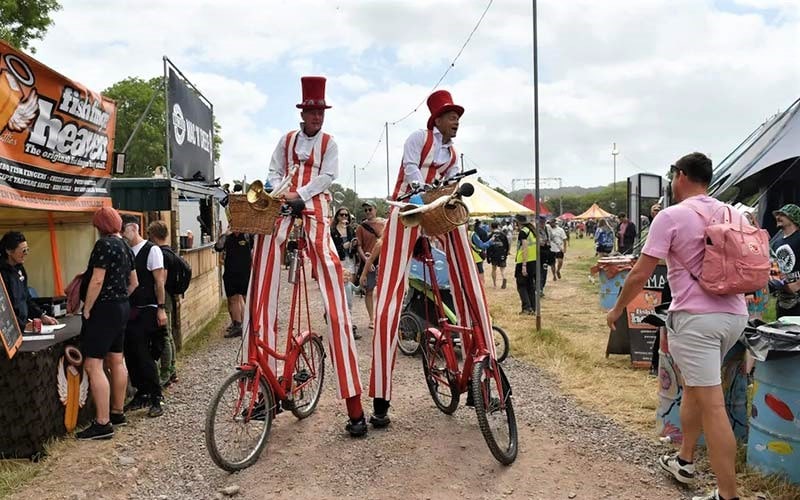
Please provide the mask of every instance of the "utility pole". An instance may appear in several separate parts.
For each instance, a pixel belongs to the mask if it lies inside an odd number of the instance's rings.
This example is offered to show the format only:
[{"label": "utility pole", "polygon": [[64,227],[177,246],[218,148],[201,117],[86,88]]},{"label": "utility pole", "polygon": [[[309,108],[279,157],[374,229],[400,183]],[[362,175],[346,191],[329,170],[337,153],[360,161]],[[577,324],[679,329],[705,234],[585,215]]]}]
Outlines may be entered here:
[{"label": "utility pole", "polygon": [[387,198],[391,196],[390,189],[390,177],[389,154],[389,147],[388,126],[388,122],[385,122],[385,128],[386,150],[386,178],[387,194]]},{"label": "utility pole", "polygon": [[356,166],[354,163],[353,168],[353,184],[354,198],[353,217],[355,217],[357,213],[358,207],[357,181],[356,178]]},{"label": "utility pole", "polygon": [[[533,85],[534,93],[533,98],[534,130],[534,163],[535,197],[536,201],[535,210],[535,218],[534,227],[537,232],[537,245],[538,243],[538,221],[540,212],[539,165],[539,133],[538,100],[538,54],[537,45],[538,41],[537,22],[537,0],[532,0],[532,33],[533,39],[532,43],[533,51]],[[536,290],[535,294],[536,298],[535,312],[536,322],[536,333],[541,332],[541,295],[542,259],[537,259],[536,270]]]},{"label": "utility pole", "polygon": [[611,152],[613,159],[613,174],[612,197],[612,202],[611,206],[612,210],[616,209],[616,158],[619,153],[619,151],[616,146],[616,144],[614,141],[612,148],[612,152]]}]

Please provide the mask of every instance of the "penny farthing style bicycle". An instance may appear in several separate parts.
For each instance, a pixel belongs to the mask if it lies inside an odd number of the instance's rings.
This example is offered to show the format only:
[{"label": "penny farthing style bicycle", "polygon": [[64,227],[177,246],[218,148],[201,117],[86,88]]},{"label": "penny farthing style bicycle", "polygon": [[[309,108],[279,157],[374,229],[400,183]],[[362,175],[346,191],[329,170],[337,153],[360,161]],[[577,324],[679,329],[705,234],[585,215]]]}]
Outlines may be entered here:
[{"label": "penny farthing style bicycle", "polygon": [[[272,226],[260,220],[255,226],[272,228],[276,217],[288,217],[292,219],[297,237],[297,247],[290,256],[289,282],[293,284],[286,344],[284,352],[278,352],[255,334],[247,335],[248,357],[222,384],[207,409],[205,424],[205,439],[207,448],[214,463],[224,470],[233,472],[248,467],[256,462],[266,445],[272,422],[278,412],[289,409],[297,419],[304,419],[314,412],[319,402],[324,381],[325,353],[321,337],[312,330],[304,263],[307,259],[307,241],[302,225],[302,215],[311,213],[299,207],[292,207],[261,195],[254,195],[252,185],[248,195],[250,203],[243,211],[259,210],[259,202],[266,205],[277,204],[279,209],[273,207]],[[258,322],[268,297],[262,297],[254,307],[251,321]],[[269,363],[270,359],[283,360],[283,367],[276,375]],[[239,198],[235,202],[239,205],[249,202]],[[257,325],[251,331],[259,331]],[[231,199],[231,210],[235,200]]]},{"label": "penny farthing style bicycle", "polygon": [[[401,221],[409,226],[420,225],[422,232],[414,247],[415,258],[422,262],[425,270],[425,280],[430,282],[437,317],[433,323],[438,326],[426,328],[421,343],[423,372],[428,389],[436,407],[445,414],[453,414],[458,407],[461,393],[467,393],[467,406],[474,406],[481,432],[493,456],[502,464],[509,465],[515,461],[518,451],[518,434],[511,386],[500,364],[492,355],[486,344],[484,334],[479,323],[468,326],[448,319],[436,275],[431,247],[431,238],[445,234],[468,221],[469,213],[460,197],[471,195],[475,188],[469,184],[462,184],[456,191],[456,183],[466,176],[473,174],[474,170],[459,174],[434,186],[433,190],[425,186],[416,186],[398,201],[414,199],[419,193],[426,204],[421,206],[406,205],[401,208]],[[480,317],[467,300],[471,319]],[[459,342],[463,355],[460,360],[455,348]]]}]

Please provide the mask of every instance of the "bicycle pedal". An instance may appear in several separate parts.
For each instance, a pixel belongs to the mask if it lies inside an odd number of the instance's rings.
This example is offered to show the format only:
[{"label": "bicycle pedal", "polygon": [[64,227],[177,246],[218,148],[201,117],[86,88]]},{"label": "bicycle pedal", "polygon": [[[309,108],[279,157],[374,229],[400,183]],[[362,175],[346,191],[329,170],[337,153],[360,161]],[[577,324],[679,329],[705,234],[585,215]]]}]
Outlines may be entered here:
[{"label": "bicycle pedal", "polygon": [[286,399],[288,400],[282,400],[280,404],[280,405],[284,410],[291,411],[296,408],[295,407],[295,402],[292,400]]},{"label": "bicycle pedal", "polygon": [[311,379],[311,376],[309,372],[305,369],[304,369],[299,372],[295,373],[293,377],[294,381],[298,384],[301,384],[306,382]]}]

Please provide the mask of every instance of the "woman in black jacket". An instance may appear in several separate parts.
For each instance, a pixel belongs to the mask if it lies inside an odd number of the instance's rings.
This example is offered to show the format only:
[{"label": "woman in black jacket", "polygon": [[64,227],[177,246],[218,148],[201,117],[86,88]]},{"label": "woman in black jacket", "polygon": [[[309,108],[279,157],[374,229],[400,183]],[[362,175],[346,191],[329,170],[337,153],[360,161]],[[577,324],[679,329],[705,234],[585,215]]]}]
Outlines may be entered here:
[{"label": "woman in black jacket", "polygon": [[[351,223],[351,216],[347,208],[341,206],[336,212],[334,220],[330,227],[331,235],[340,260],[342,264],[346,299],[352,322],[353,284],[353,277],[356,271],[356,267],[353,256],[357,255],[356,250],[357,241],[355,235],[355,230]],[[352,324],[353,335],[356,340],[362,337],[358,334],[356,325]]]},{"label": "woman in black jacket", "polygon": [[0,271],[11,303],[18,321],[20,329],[28,330],[32,329],[28,324],[32,319],[40,318],[45,325],[57,324],[56,319],[45,314],[32,298],[28,288],[28,280],[27,273],[24,267],[24,261],[30,251],[25,237],[21,232],[9,231],[0,239],[0,247],[3,253],[0,259]]}]

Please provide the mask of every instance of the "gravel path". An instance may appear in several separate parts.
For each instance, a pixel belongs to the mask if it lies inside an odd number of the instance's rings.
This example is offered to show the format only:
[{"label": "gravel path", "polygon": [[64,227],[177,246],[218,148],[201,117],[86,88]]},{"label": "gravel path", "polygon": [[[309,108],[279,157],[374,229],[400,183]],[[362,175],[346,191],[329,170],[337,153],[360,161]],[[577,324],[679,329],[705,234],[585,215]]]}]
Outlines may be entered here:
[{"label": "gravel path", "polygon": [[[143,499],[290,498],[556,498],[673,499],[688,496],[654,468],[654,458],[665,449],[654,442],[628,432],[602,416],[584,410],[558,390],[555,384],[535,366],[510,358],[504,363],[515,394],[515,408],[520,429],[520,452],[516,463],[503,468],[492,458],[479,431],[473,411],[461,406],[452,417],[441,414],[432,404],[423,379],[419,360],[398,354],[391,427],[386,430],[371,430],[365,439],[352,439],[344,433],[344,404],[336,398],[329,364],[323,397],[315,415],[301,422],[288,413],[280,414],[273,425],[268,446],[255,466],[236,474],[228,474],[215,467],[204,448],[203,420],[209,400],[235,363],[239,342],[220,338],[220,332],[207,347],[181,362],[180,382],[167,392],[167,410],[163,418],[149,419],[141,412],[129,415],[130,425],[120,430],[112,441],[74,443],[46,462],[44,471],[30,484],[11,498],[93,499],[98,498]],[[355,320],[365,334],[358,343],[362,381],[368,381],[371,342],[363,302],[356,300]],[[371,401],[364,396],[365,411],[371,410]]]}]

